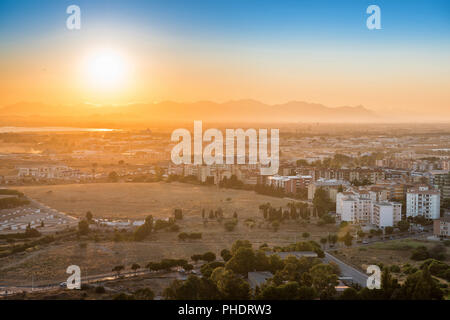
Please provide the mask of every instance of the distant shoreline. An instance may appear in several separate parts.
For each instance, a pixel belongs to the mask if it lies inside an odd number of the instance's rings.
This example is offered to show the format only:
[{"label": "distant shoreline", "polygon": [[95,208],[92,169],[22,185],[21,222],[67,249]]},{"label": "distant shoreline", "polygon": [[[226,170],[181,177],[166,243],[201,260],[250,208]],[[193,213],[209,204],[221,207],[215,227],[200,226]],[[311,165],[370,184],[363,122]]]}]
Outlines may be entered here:
[{"label": "distant shoreline", "polygon": [[95,132],[102,131],[100,132],[121,131],[117,129],[101,128],[88,128],[66,127],[25,127],[7,126],[4,127],[0,127],[0,133],[9,133],[32,132],[81,132],[79,131],[87,132],[85,131],[91,132]]}]

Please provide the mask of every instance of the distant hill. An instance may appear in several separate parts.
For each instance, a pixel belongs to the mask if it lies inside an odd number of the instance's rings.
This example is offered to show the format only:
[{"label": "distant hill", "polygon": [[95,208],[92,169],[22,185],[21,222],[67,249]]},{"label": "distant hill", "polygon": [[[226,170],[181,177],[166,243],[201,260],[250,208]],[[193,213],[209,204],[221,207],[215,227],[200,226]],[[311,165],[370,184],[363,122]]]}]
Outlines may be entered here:
[{"label": "distant hill", "polygon": [[120,106],[104,106],[100,107],[87,104],[83,104],[68,106],[58,106],[24,102],[0,108],[0,116],[9,118],[24,117],[28,118],[33,117],[42,120],[59,119],[63,118],[67,120],[80,121],[87,118],[92,119],[100,119],[106,121],[171,121],[180,122],[199,120],[217,122],[336,122],[376,122],[378,117],[374,112],[362,106],[345,106],[332,108],[320,104],[297,101],[291,101],[283,104],[271,105],[265,104],[255,100],[236,100],[223,103],[207,101],[202,101],[191,103],[184,103],[168,101],[150,104],[135,104]]}]

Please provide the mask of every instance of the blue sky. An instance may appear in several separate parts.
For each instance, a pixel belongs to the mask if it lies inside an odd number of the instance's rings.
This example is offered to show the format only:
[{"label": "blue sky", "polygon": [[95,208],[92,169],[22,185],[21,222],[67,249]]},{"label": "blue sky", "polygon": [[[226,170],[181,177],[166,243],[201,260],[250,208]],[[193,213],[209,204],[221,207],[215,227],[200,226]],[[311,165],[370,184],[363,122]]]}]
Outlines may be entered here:
[{"label": "blue sky", "polygon": [[382,10],[382,31],[376,35],[382,37],[382,41],[440,41],[448,43],[450,27],[450,1],[416,1],[412,0],[370,1],[353,0],[349,1],[301,1],[229,0],[225,1],[217,0],[167,0],[163,1],[141,0],[122,1],[114,0],[63,1],[47,0],[1,0],[0,5],[0,34],[3,40],[14,37],[23,39],[61,31],[66,17],[65,8],[72,3],[81,6],[84,27],[88,28],[100,25],[104,26],[132,28],[147,32],[158,31],[170,36],[188,36],[194,39],[214,39],[219,36],[222,41],[251,41],[257,43],[271,41],[346,41],[373,40],[375,33],[370,33],[365,27],[366,9],[369,4],[378,4]]}]

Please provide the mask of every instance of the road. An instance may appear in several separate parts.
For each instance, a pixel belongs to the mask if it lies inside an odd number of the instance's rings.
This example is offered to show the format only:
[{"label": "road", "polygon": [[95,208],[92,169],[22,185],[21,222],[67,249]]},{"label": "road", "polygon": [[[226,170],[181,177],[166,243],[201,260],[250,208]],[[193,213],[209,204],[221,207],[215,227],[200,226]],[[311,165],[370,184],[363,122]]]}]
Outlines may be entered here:
[{"label": "road", "polygon": [[[344,277],[352,277],[353,282],[357,283],[363,287],[367,287],[366,286],[368,275],[360,271],[339,259],[334,256],[329,252],[325,252],[325,258],[323,259],[326,263],[331,261],[336,263],[340,268],[342,273],[341,276]],[[405,234],[400,236],[392,235],[393,239],[377,240],[377,239],[366,244],[354,244],[350,247],[356,247],[367,246],[374,243],[380,242],[384,242],[393,241],[401,239],[411,238],[411,234]],[[421,232],[423,233],[416,234],[415,238],[423,238],[431,235],[431,232]]]},{"label": "road", "polygon": [[[120,273],[120,277],[117,276],[117,273],[107,273],[85,277],[82,277],[81,282],[83,284],[90,284],[106,282],[121,279],[134,277],[138,276],[147,275],[151,276],[151,278],[164,278],[182,280],[186,280],[188,275],[188,274],[175,271],[171,271],[169,272],[165,271],[155,272],[144,270],[145,271],[129,272]],[[33,286],[8,286],[0,285],[0,295],[11,294],[22,292],[33,292],[50,290],[55,289],[61,287],[61,282],[57,282],[53,283],[49,283],[44,285]]]},{"label": "road", "polygon": [[325,257],[323,260],[326,262],[332,262],[336,263],[339,267],[341,271],[341,276],[344,277],[351,277],[354,283],[358,283],[361,287],[366,287],[367,285],[367,281],[368,275],[367,275],[347,264],[334,256],[327,252],[325,252]]}]

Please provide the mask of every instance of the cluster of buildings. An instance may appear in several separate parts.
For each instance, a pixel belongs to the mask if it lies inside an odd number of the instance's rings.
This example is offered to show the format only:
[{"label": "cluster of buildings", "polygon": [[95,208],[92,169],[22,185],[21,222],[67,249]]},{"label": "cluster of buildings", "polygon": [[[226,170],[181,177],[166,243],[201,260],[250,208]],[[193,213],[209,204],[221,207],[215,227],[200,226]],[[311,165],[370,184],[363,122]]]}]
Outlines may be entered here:
[{"label": "cluster of buildings", "polygon": [[198,165],[190,164],[176,165],[169,163],[167,170],[167,175],[175,175],[185,177],[191,176],[196,177],[197,180],[204,183],[209,179],[215,184],[217,184],[226,178],[229,179],[234,176],[245,184],[250,185],[255,185],[259,182],[260,176],[260,164],[231,165],[229,164]]},{"label": "cluster of buildings", "polygon": [[421,185],[406,190],[406,208],[404,216],[402,213],[402,202],[392,201],[392,197],[388,191],[379,186],[372,186],[361,188],[349,188],[343,192],[336,193],[336,213],[340,220],[352,223],[366,224],[370,224],[379,228],[392,227],[404,218],[422,216],[427,219],[435,220],[440,218],[440,191],[431,188],[425,185]]},{"label": "cluster of buildings", "polygon": [[81,173],[79,170],[73,169],[65,165],[59,165],[37,164],[32,165],[22,166],[18,167],[18,178],[24,179],[27,178],[32,178],[37,180],[42,179],[81,179]]},{"label": "cluster of buildings", "polygon": [[350,222],[350,223],[371,224],[380,228],[384,228],[390,226],[395,226],[402,218],[402,204],[398,202],[388,201],[387,192],[379,187],[371,187],[362,189],[350,188],[343,192],[336,193],[336,213],[340,220]]}]

